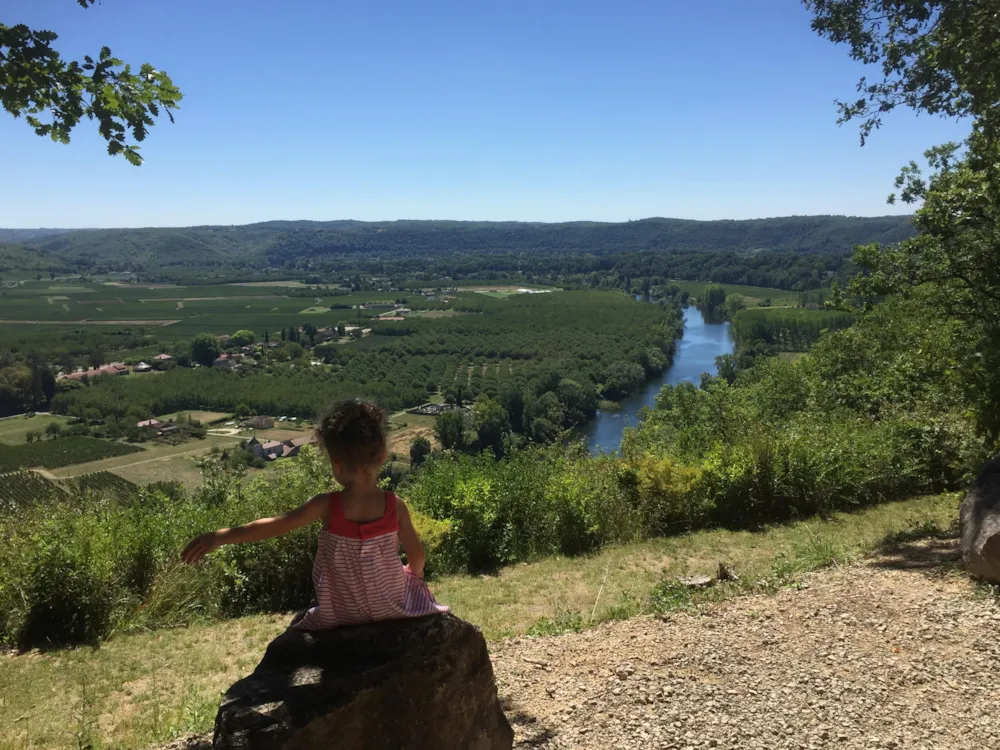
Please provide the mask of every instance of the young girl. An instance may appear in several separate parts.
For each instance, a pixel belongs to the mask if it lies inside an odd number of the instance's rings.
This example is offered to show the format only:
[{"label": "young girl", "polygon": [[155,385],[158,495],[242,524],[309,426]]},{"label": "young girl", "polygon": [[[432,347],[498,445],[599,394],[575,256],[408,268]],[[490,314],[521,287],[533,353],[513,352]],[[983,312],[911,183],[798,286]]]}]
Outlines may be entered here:
[{"label": "young girl", "polygon": [[[256,541],[279,536],[315,521],[323,521],[313,572],[317,603],[294,627],[304,630],[317,630],[381,620],[416,617],[447,611],[446,607],[438,605],[422,580],[426,556],[406,507],[394,494],[380,490],[376,483],[380,467],[386,459],[386,413],[370,403],[347,401],[336,404],[318,426],[317,435],[329,455],[335,479],[345,490],[316,496],[300,507],[279,516],[258,520],[246,525],[203,534],[192,541],[182,553],[182,559],[191,565],[221,545]],[[398,555],[400,542],[409,563],[404,568]]]}]

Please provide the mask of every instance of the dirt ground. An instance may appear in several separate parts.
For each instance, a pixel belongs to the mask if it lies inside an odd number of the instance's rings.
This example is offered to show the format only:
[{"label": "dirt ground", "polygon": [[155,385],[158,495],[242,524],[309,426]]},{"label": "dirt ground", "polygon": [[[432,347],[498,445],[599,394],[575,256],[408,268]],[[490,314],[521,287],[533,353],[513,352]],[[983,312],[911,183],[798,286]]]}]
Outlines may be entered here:
[{"label": "dirt ground", "polygon": [[955,542],[951,540],[913,543],[859,565],[811,574],[799,590],[730,600],[699,613],[675,615],[665,620],[643,618],[608,624],[580,634],[508,641],[493,647],[493,662],[520,748],[650,748],[677,750],[700,748],[756,749],[799,748],[908,748],[952,750],[1000,748],[1000,728],[995,719],[1000,699],[1000,607],[996,596],[977,592],[963,575],[944,573],[956,560]]}]

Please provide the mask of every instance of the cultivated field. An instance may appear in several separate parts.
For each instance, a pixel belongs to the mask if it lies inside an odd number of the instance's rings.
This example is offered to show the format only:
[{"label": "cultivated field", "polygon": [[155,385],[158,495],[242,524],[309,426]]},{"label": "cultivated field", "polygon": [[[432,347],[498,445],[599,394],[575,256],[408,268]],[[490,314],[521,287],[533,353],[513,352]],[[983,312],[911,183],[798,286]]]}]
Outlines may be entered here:
[{"label": "cultivated field", "polygon": [[64,428],[70,421],[64,417],[53,415],[36,415],[32,417],[16,416],[0,419],[0,443],[8,445],[18,445],[26,442],[26,436],[29,431],[38,434],[44,434],[45,429],[49,424],[56,423]]},{"label": "cultivated field", "polygon": [[[796,292],[764,287],[733,284],[719,284],[725,289],[727,296],[737,294],[742,296],[746,299],[748,306],[755,306],[760,299],[770,298],[773,306],[795,306],[798,302],[799,294]],[[714,285],[714,282],[704,281],[670,280],[692,296],[696,297],[700,296],[708,285]]]},{"label": "cultivated field", "polygon": [[[148,467],[137,472],[143,475],[151,470],[148,465],[180,457],[189,457],[203,455],[213,447],[229,447],[240,444],[238,438],[210,435],[204,439],[187,441],[178,445],[160,444],[146,444],[140,453],[65,466],[51,471],[52,476],[62,479],[100,471],[110,471],[139,484],[143,482],[132,477],[137,476],[136,468],[142,466]],[[169,475],[157,479],[173,479]]]}]

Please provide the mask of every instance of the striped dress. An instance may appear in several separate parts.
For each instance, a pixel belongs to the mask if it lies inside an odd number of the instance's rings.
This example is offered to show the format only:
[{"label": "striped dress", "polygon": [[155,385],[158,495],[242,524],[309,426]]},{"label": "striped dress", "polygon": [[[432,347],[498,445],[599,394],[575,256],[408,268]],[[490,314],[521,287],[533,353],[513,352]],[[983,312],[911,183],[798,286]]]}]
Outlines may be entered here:
[{"label": "striped dress", "polygon": [[399,557],[397,498],[393,493],[386,493],[385,512],[382,518],[368,523],[358,523],[345,519],[341,493],[330,493],[329,526],[321,532],[313,572],[317,604],[294,626],[301,630],[321,630],[382,620],[418,617],[448,611],[446,607],[437,604],[424,582],[404,567]]}]

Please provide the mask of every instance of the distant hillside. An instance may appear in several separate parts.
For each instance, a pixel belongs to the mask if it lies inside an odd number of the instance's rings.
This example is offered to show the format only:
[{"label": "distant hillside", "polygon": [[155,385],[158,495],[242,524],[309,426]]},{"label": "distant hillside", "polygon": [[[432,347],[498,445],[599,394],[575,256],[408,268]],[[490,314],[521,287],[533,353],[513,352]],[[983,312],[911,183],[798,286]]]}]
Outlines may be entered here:
[{"label": "distant hillside", "polygon": [[0,228],[0,242],[17,242],[36,241],[46,237],[59,234],[64,234],[81,230],[50,228],[20,229],[8,229]]},{"label": "distant hillside", "polygon": [[[684,252],[738,252],[774,251],[804,253],[849,253],[854,244],[873,242],[894,243],[913,235],[910,217],[891,216],[881,217],[808,216],[734,221],[701,221],[655,218],[623,223],[570,222],[552,223],[430,221],[357,222],[276,221],[242,226],[208,226],[175,228],[78,230],[20,240],[26,252],[37,259],[82,269],[100,266],[149,270],[176,267],[279,267],[340,257],[393,259],[473,254],[484,255],[500,254],[534,256],[557,254],[600,255],[647,251]],[[0,230],[0,239],[19,232],[54,230]]]}]

